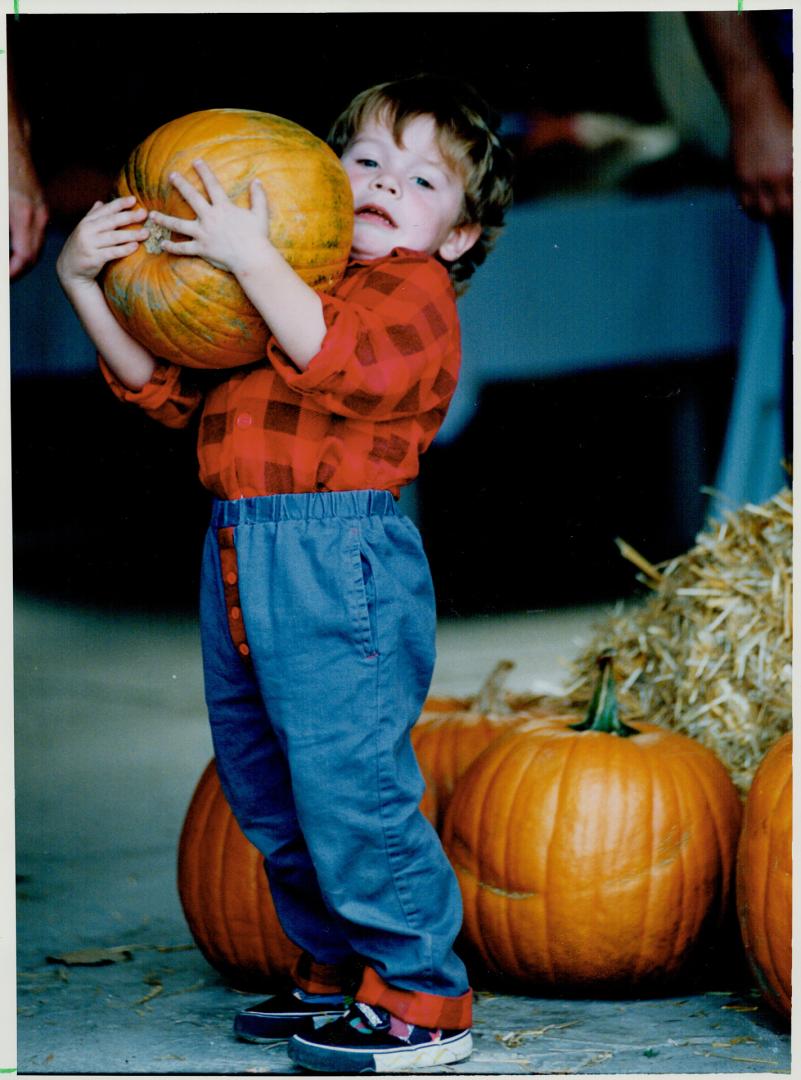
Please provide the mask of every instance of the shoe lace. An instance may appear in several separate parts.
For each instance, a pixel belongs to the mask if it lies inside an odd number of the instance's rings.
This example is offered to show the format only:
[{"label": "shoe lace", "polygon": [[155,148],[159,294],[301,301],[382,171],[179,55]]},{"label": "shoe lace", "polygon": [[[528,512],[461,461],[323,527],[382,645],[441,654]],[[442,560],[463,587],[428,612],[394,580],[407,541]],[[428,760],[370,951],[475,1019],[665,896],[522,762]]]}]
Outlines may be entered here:
[{"label": "shoe lace", "polygon": [[354,1002],[347,1016],[348,1022],[358,1030],[365,1031],[365,1027],[371,1031],[388,1031],[390,1026],[390,1015],[388,1011],[378,1006],[372,1006],[362,1002]]}]

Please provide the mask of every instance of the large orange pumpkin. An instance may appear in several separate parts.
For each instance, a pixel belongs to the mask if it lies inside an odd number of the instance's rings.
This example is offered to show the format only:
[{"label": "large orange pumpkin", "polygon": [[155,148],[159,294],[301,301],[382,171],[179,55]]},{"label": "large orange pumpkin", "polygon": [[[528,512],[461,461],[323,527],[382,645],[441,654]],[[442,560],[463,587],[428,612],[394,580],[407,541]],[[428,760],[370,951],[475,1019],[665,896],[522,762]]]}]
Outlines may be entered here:
[{"label": "large orange pumpkin", "polygon": [[[267,113],[233,109],[211,109],[190,114],[163,125],[134,150],[118,179],[118,195],[135,195],[138,206],[189,219],[195,215],[167,178],[173,170],[183,174],[199,191],[206,192],[191,163],[200,156],[210,165],[231,200],[240,205],[249,205],[251,180],[262,180],[270,208],[270,238],[302,278],[315,289],[329,291],[343,275],[352,240],[353,206],[349,181],[335,153],[325,143],[295,123]],[[225,368],[255,362],[263,357],[267,333],[264,323],[231,274],[213,266],[200,257],[173,256],[160,249],[166,232],[150,222],[151,237],[135,253],[106,266],[104,293],[118,320],[131,335],[155,355],[192,368]]]},{"label": "large orange pumpkin", "polygon": [[792,734],[788,732],[771,747],[758,767],[747,797],[737,859],[737,908],[747,958],[764,998],[778,1012],[789,1019],[791,1008],[792,917]]},{"label": "large orange pumpkin", "polygon": [[740,799],[724,767],[712,753],[694,740],[649,723],[626,726],[617,715],[611,660],[605,656],[598,688],[585,721],[571,724],[562,716],[536,716],[495,741],[476,759],[457,784],[445,821],[443,844],[458,876],[464,901],[466,940],[487,970],[530,985],[553,988],[627,988],[662,982],[682,972],[710,929],[722,923],[732,878],[741,813]]},{"label": "large orange pumpkin", "polygon": [[420,719],[412,731],[412,743],[426,786],[420,809],[440,832],[457,781],[480,753],[496,739],[516,725],[539,711],[539,706],[529,705],[524,713],[509,708],[504,691],[505,676],[514,665],[509,661],[500,661],[490,674],[474,699],[428,699]]},{"label": "large orange pumpkin", "polygon": [[247,839],[237,825],[220,786],[215,763],[213,759],[203,772],[190,803],[180,837],[178,859],[178,888],[181,904],[191,932],[204,957],[232,983],[242,989],[266,988],[287,977],[300,951],[284,934],[276,915],[260,853]]}]

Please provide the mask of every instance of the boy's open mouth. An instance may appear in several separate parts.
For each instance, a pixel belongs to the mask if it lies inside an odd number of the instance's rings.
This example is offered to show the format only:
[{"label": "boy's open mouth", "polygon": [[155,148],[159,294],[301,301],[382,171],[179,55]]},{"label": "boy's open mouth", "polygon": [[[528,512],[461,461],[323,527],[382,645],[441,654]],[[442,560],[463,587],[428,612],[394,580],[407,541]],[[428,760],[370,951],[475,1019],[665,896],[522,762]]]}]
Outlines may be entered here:
[{"label": "boy's open mouth", "polygon": [[382,224],[386,227],[393,228],[397,228],[396,224],[390,215],[382,208],[374,204],[367,204],[357,209],[354,215],[358,218],[368,220],[378,224]]}]

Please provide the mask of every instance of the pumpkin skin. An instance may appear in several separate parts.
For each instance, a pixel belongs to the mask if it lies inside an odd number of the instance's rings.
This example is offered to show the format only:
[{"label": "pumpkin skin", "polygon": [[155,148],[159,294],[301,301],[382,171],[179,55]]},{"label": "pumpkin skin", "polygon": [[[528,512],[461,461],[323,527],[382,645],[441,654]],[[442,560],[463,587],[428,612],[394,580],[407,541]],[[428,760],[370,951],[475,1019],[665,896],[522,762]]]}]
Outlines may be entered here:
[{"label": "pumpkin skin", "polygon": [[538,716],[515,728],[482,752],[458,782],[445,821],[443,845],[457,873],[464,904],[464,933],[468,947],[488,970],[531,987],[617,990],[661,984],[683,972],[709,932],[723,924],[733,872],[742,809],[737,792],[725,769],[712,752],[691,739],[649,723],[638,723],[629,738],[597,730],[574,731],[563,716]]},{"label": "pumpkin skin", "polygon": [[456,781],[479,754],[496,738],[505,732],[520,718],[506,706],[503,693],[505,678],[514,665],[510,661],[502,660],[495,666],[474,698],[452,698],[430,697],[426,699],[423,712],[412,731],[411,740],[426,787],[419,809],[440,832]]},{"label": "pumpkin skin", "polygon": [[[211,109],[189,114],[163,125],[134,150],[118,178],[117,195],[136,197],[137,206],[188,219],[196,216],[167,178],[176,170],[207,197],[191,162],[201,156],[214,172],[229,198],[238,205],[249,206],[251,180],[260,179],[270,207],[270,240],[307,284],[321,292],[332,289],[343,275],[352,242],[353,207],[350,183],[338,158],[326,144],[298,125],[272,114],[238,109]],[[166,231],[150,222],[151,237],[132,254],[108,264],[102,281],[106,298],[119,323],[154,356],[195,368],[229,368],[256,362],[264,357],[268,329],[232,275],[199,257],[170,255],[159,248]]]},{"label": "pumpkin skin", "polygon": [[737,911],[748,962],[767,1003],[780,1014],[789,1019],[791,1012],[792,914],[792,733],[787,732],[769,749],[758,768],[746,799],[742,831],[738,849],[736,886]]},{"label": "pumpkin skin", "polygon": [[418,762],[427,787],[420,808],[429,821],[440,831],[457,781],[478,755],[496,739],[525,717],[511,715],[487,714],[467,710],[451,713],[442,713],[420,721],[412,731],[412,742]]},{"label": "pumpkin skin", "polygon": [[189,928],[203,956],[236,987],[244,989],[268,988],[287,979],[301,950],[285,936],[276,915],[261,855],[239,829],[220,786],[215,763],[213,759],[203,772],[189,805],[180,837],[178,857],[178,893]]}]

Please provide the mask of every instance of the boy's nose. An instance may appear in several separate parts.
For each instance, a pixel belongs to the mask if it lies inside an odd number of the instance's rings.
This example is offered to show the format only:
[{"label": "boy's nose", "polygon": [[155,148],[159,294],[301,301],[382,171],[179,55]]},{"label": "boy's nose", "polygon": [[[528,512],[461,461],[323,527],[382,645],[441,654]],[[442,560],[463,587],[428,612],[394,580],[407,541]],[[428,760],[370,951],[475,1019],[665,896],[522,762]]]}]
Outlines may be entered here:
[{"label": "boy's nose", "polygon": [[390,174],[382,174],[374,177],[371,185],[374,189],[385,191],[393,195],[399,195],[400,187],[395,177]]}]

